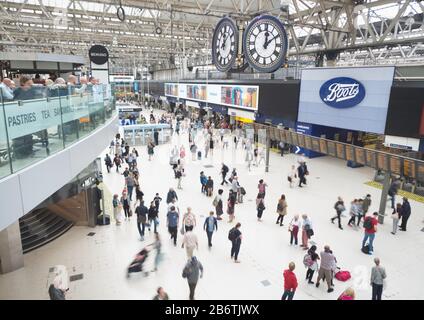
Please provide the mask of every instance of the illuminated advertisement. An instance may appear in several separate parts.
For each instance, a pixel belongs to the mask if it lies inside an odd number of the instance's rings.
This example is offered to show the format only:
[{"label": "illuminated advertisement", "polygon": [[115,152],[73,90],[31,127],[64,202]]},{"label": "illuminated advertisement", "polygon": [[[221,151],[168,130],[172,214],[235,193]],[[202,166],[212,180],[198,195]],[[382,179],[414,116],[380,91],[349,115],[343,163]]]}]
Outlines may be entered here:
[{"label": "illuminated advertisement", "polygon": [[191,84],[181,83],[177,84],[173,83],[165,83],[165,95],[185,99],[205,102],[244,109],[252,111],[256,111],[258,108],[259,86],[234,85],[200,84]]}]

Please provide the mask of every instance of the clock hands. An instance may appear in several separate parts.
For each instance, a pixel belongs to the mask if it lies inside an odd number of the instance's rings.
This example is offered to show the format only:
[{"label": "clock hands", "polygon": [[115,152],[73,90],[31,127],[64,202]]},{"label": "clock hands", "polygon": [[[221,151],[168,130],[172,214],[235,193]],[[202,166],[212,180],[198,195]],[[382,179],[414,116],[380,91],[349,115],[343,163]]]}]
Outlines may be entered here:
[{"label": "clock hands", "polygon": [[265,50],[267,48],[268,42],[269,32],[265,32],[265,41],[263,47]]},{"label": "clock hands", "polygon": [[275,39],[279,36],[278,34],[272,38],[268,40],[267,41],[267,37],[266,37],[264,45],[264,49],[267,49],[267,46]]}]

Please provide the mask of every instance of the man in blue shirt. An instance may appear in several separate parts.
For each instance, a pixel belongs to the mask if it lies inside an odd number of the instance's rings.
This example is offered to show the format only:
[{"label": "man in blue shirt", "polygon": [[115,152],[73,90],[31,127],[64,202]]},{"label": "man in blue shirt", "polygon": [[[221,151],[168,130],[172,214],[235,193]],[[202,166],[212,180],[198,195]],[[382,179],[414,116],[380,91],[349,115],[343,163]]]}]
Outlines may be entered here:
[{"label": "man in blue shirt", "polygon": [[208,244],[209,248],[212,247],[212,241],[211,243],[212,237],[212,235],[214,231],[214,229],[218,230],[217,220],[214,216],[214,212],[212,211],[210,211],[210,216],[205,219],[204,225],[203,227],[207,234],[208,240]]},{"label": "man in blue shirt", "polygon": [[167,222],[168,230],[171,235],[171,239],[174,239],[174,246],[176,246],[177,240],[178,229],[179,219],[179,215],[175,208],[175,206],[171,206],[170,210],[167,215]]}]

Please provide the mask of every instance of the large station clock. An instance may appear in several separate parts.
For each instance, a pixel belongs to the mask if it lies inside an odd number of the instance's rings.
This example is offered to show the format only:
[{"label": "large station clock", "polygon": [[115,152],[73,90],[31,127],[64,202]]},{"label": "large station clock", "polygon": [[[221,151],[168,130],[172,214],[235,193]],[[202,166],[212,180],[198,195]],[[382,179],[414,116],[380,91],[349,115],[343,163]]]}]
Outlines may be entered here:
[{"label": "large station clock", "polygon": [[251,67],[261,72],[274,72],[284,63],[286,56],[288,44],[287,34],[281,21],[274,16],[266,15],[257,17],[249,23],[244,33],[243,40],[243,49],[245,57]]},{"label": "large station clock", "polygon": [[225,17],[219,21],[214,31],[212,43],[212,56],[213,62],[217,69],[222,72],[226,72],[230,70],[234,65],[238,52],[238,29],[236,25],[233,20],[227,17]]}]

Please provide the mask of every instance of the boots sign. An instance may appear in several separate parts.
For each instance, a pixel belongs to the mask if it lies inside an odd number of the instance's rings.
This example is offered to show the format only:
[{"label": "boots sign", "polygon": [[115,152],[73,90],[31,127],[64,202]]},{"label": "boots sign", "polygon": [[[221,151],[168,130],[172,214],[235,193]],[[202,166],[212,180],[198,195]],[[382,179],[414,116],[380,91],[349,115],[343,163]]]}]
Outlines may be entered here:
[{"label": "boots sign", "polygon": [[346,77],[339,77],[328,80],[321,87],[319,93],[322,101],[327,105],[334,108],[348,108],[353,107],[359,104],[364,99],[365,95],[365,87],[358,81],[352,78]]},{"label": "boots sign", "polygon": [[89,50],[89,58],[91,62],[97,65],[102,65],[108,62],[109,56],[108,50],[103,46],[101,45],[93,45]]}]

